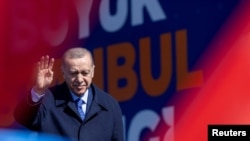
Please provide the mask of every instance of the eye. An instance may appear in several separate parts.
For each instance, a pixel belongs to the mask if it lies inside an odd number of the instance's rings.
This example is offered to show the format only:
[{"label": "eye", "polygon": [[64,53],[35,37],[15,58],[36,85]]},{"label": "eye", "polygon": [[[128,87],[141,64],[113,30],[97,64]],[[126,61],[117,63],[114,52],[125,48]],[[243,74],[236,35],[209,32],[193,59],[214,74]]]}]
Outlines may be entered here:
[{"label": "eye", "polygon": [[88,76],[90,72],[91,71],[83,71],[82,74],[84,76]]},{"label": "eye", "polygon": [[70,75],[74,76],[78,74],[78,72],[70,72]]}]

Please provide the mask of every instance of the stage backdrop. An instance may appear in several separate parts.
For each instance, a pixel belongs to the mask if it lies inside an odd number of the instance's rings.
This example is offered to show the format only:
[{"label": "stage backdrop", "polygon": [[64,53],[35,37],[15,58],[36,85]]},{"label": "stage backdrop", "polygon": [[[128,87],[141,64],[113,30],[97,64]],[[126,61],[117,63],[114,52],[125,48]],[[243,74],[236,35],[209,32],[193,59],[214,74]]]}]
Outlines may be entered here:
[{"label": "stage backdrop", "polygon": [[91,50],[94,56],[96,67],[94,83],[115,97],[119,102],[122,109],[125,128],[126,141],[207,141],[207,125],[212,124],[250,124],[250,19],[250,1],[244,0],[146,0],[29,0],[2,0],[0,4],[0,79],[1,92],[0,109],[0,125],[2,129],[24,128],[15,122],[12,113],[17,101],[25,95],[25,91],[32,87],[32,68],[42,55],[50,55],[56,59],[54,70],[56,75],[52,85],[56,85],[62,82],[60,67],[61,55],[66,49],[77,46],[85,47]]}]

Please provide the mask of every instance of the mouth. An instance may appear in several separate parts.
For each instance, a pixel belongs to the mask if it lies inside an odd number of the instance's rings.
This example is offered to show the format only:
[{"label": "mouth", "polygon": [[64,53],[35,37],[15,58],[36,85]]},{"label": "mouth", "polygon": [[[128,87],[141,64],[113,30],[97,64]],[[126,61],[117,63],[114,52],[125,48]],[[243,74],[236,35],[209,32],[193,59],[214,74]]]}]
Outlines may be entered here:
[{"label": "mouth", "polygon": [[75,88],[80,89],[84,88],[86,86],[84,85],[76,85]]},{"label": "mouth", "polygon": [[80,91],[86,88],[86,85],[74,85],[74,88],[79,91]]}]

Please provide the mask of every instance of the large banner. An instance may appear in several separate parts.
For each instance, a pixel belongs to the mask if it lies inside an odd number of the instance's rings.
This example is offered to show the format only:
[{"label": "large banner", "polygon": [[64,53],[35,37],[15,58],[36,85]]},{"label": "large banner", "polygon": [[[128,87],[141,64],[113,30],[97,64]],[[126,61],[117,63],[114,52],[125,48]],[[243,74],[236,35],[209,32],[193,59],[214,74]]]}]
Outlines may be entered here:
[{"label": "large banner", "polygon": [[61,55],[66,49],[77,46],[86,47],[92,51],[96,65],[94,83],[104,90],[108,92],[118,100],[122,109],[125,128],[126,141],[202,141],[207,140],[207,130],[209,124],[250,124],[250,19],[250,1],[244,0],[146,0],[29,0],[6,0],[0,2],[0,41],[1,45],[0,52],[0,84],[1,88],[0,113],[0,127],[5,128],[23,128],[15,122],[12,114],[14,108],[18,101],[32,85],[32,75],[34,63],[43,55],[50,55],[56,59],[54,85],[59,84],[63,81],[60,70]]}]

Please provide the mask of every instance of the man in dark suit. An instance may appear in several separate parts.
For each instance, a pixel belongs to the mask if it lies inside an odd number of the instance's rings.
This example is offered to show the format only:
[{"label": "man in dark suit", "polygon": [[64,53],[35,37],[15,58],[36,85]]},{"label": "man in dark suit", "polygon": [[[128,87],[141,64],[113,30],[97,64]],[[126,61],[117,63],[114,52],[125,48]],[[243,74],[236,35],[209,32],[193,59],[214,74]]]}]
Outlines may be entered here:
[{"label": "man in dark suit", "polygon": [[[124,141],[122,115],[121,110],[117,101],[110,95],[100,89],[91,82],[94,76],[94,69],[95,67],[92,55],[87,49],[79,47],[71,48],[65,52],[62,58],[62,71],[65,82],[59,85],[49,88],[52,83],[53,77],[53,69],[54,59],[48,56],[42,57],[37,66],[36,77],[36,82],[35,84],[25,99],[20,102],[15,110],[14,115],[16,121],[28,128],[40,132],[59,135],[67,137],[77,141]],[[81,104],[77,103],[77,101],[81,101]]]}]

